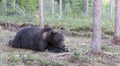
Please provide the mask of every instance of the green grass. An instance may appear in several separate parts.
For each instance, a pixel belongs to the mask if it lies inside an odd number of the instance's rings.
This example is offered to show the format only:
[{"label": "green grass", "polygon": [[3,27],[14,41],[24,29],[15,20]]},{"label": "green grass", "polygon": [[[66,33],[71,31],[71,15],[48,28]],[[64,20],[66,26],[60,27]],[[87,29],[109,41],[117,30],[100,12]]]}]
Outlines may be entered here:
[{"label": "green grass", "polygon": [[69,52],[67,53],[51,53],[47,51],[43,52],[36,52],[31,50],[23,49],[19,49],[13,48],[8,46],[8,41],[14,37],[15,33],[16,32],[10,32],[12,31],[5,30],[1,28],[0,31],[0,39],[1,37],[0,44],[0,62],[2,65],[3,66],[28,66],[33,65],[33,66],[37,65],[46,66],[75,66],[79,65],[84,66],[88,66],[92,65],[97,66],[114,66],[119,65],[119,61],[120,55],[119,57],[120,51],[120,47],[115,45],[103,45],[103,48],[104,52],[108,53],[108,55],[99,56],[97,57],[93,55],[94,56],[88,56],[83,54],[89,51],[91,46],[91,37],[85,37],[81,36],[83,37],[77,36],[65,36],[66,40],[65,38],[65,43],[69,50]]},{"label": "green grass", "polygon": [[107,50],[108,48],[109,47],[105,44],[103,45],[102,45],[101,49],[103,50]]},{"label": "green grass", "polygon": [[[72,31],[76,31],[79,32],[84,31],[82,32],[87,31],[88,32],[92,31],[92,26],[93,22],[92,17],[83,17],[85,16],[77,17],[63,17],[62,21],[61,19],[60,21],[59,18],[56,18],[52,19],[54,18],[50,16],[46,16],[48,17],[45,17],[45,23],[46,23],[53,27],[58,28],[62,27],[62,26]],[[23,16],[0,16],[0,22],[7,22],[22,23],[29,23],[39,25],[39,19],[35,17],[29,17],[25,15]],[[114,26],[114,20],[110,20],[110,19],[105,17],[105,18],[102,19],[102,29],[103,33],[110,34],[110,35],[113,34]]]},{"label": "green grass", "polygon": [[[43,65],[56,66],[75,66],[79,65],[86,66],[92,65],[97,66],[111,66],[119,64],[119,60],[119,56],[116,56],[118,59],[114,58],[113,59],[114,62],[112,63],[110,60],[110,58],[98,57],[93,57],[82,55],[83,54],[88,51],[90,50],[91,44],[90,46],[92,39],[90,38],[92,37],[87,34],[86,35],[90,37],[82,36],[66,36],[65,44],[69,49],[69,53],[66,54],[68,55],[62,56],[58,54],[50,53],[47,51],[43,53],[39,52],[35,52],[30,50],[21,49],[17,49],[9,47],[8,47],[7,43],[8,45],[9,40],[13,38],[15,34],[15,32],[13,32],[6,30],[2,29],[2,27],[0,27],[0,39],[1,37],[0,44],[0,51],[2,51],[2,56],[3,54],[2,61],[2,66],[17,66],[21,65],[25,66],[34,65],[38,65],[45,66]],[[59,28],[62,27],[62,26],[71,31],[78,31],[76,32],[81,33],[85,32],[90,34],[91,36],[92,26],[92,22],[93,24],[92,18],[82,17],[65,17],[61,20],[60,20],[57,18],[53,20],[53,18],[49,16],[48,16],[46,17],[45,18],[45,22],[51,26],[55,28]],[[0,16],[0,22],[6,22],[21,23],[29,23],[37,25],[39,25],[39,21],[38,18],[32,18],[25,16],[7,16],[9,17],[4,16]],[[104,18],[102,22],[102,34],[103,34],[113,35],[114,23],[112,19],[112,21],[107,18],[106,19]],[[120,53],[120,48],[115,46],[110,46],[106,44],[102,46],[102,50],[114,56],[115,55],[119,55]]]}]

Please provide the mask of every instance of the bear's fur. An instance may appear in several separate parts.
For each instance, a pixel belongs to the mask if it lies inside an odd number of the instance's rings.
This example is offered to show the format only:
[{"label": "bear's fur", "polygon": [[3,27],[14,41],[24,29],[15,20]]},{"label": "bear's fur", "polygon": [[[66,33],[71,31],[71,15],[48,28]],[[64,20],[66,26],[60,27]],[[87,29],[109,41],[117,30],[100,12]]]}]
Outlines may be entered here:
[{"label": "bear's fur", "polygon": [[62,31],[58,32],[57,32],[50,28],[44,28],[44,29],[37,27],[26,27],[24,28],[19,31],[18,32],[14,38],[14,39],[9,41],[9,45],[15,48],[21,48],[35,50],[43,52],[44,51],[47,49],[51,52],[65,52],[69,51],[65,48],[64,41],[64,36]]}]

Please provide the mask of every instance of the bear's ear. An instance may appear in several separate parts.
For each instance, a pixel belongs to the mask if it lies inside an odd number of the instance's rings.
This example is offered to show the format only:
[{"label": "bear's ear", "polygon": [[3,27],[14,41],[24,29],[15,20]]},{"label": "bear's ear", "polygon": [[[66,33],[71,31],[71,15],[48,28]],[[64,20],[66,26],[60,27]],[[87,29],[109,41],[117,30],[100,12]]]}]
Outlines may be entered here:
[{"label": "bear's ear", "polygon": [[50,35],[54,34],[53,33],[53,30],[51,30],[47,33]]},{"label": "bear's ear", "polygon": [[48,33],[50,37],[51,35],[51,37],[55,35],[57,33],[53,30],[50,30]]},{"label": "bear's ear", "polygon": [[63,34],[65,33],[65,30],[62,26],[59,31],[60,32]]},{"label": "bear's ear", "polygon": [[51,34],[55,35],[55,34],[59,33],[54,30],[49,31],[51,32]]},{"label": "bear's ear", "polygon": [[58,33],[53,30],[51,30],[47,33],[46,38],[46,40],[49,42],[51,42],[53,37]]},{"label": "bear's ear", "polygon": [[63,35],[65,32],[64,30],[60,30],[60,31]]},{"label": "bear's ear", "polygon": [[46,40],[49,42],[51,42],[54,35],[54,31],[52,30],[51,30],[47,33],[46,38]]}]

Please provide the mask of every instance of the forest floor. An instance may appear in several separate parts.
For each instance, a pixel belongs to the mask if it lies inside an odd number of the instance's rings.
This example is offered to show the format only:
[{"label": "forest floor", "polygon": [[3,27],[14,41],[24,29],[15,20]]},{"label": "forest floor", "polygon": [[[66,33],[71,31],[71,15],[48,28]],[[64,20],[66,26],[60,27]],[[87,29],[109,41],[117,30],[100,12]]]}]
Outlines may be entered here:
[{"label": "forest floor", "polygon": [[[38,52],[26,49],[19,49],[13,48],[9,46],[8,45],[9,40],[14,38],[13,37],[15,36],[16,32],[19,28],[19,26],[17,30],[16,29],[12,27],[8,28],[10,25],[7,24],[5,25],[2,24],[0,27],[0,66],[120,66],[120,47],[119,45],[115,45],[111,43],[112,36],[106,36],[102,38],[102,47],[103,53],[101,54],[92,54],[87,52],[90,51],[91,43],[92,40],[90,36],[79,36],[74,34],[69,35],[65,35],[65,45],[68,47],[69,51],[70,52],[60,53],[51,53],[47,51],[43,52]],[[7,27],[2,27],[5,26]]]}]

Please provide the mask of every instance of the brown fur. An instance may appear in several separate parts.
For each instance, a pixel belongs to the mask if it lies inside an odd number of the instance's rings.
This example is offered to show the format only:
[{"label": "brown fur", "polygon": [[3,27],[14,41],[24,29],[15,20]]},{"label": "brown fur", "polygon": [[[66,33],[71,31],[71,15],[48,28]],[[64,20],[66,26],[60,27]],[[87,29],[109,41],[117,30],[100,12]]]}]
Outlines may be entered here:
[{"label": "brown fur", "polygon": [[65,49],[64,41],[64,37],[63,32],[59,31],[61,32],[57,32],[50,28],[44,28],[42,29],[38,27],[26,27],[24,28],[19,31],[18,32],[14,38],[14,39],[9,41],[9,45],[15,48],[19,48],[28,49],[40,51],[42,52],[46,50],[47,49],[51,52],[58,52],[56,53],[61,52],[66,52],[68,51],[66,47]]}]

